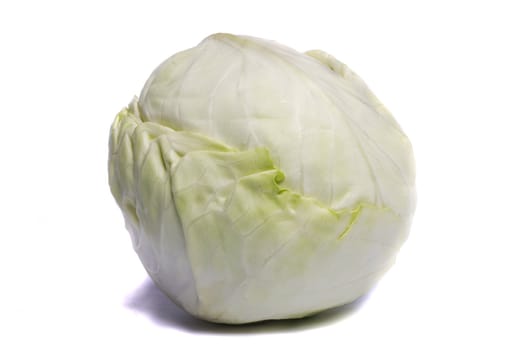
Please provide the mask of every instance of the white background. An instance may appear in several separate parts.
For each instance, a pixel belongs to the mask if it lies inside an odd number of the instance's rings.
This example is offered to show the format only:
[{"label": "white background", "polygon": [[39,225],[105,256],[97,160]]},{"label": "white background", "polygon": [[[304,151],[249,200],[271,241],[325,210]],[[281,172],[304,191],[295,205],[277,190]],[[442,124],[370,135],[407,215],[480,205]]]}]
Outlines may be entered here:
[{"label": "white background", "polygon": [[[187,1],[99,1],[3,1],[0,6],[0,238],[0,349],[66,348],[70,349],[259,348],[317,348],[330,345],[353,349],[468,349],[484,346],[494,349],[524,349],[525,297],[525,194],[523,165],[525,157],[525,12],[516,1],[433,1],[362,1]],[[300,322],[273,322],[255,326],[233,327],[211,325],[194,320],[172,305],[149,281],[132,248],[121,214],[108,189],[106,168],[108,134],[113,117],[138,92],[153,69],[169,55],[192,46],[214,31],[246,34],[273,39],[302,51],[318,47],[341,59],[360,75],[396,117],[413,142],[417,163],[418,206],[410,238],[401,251],[396,265],[362,302]]]}]

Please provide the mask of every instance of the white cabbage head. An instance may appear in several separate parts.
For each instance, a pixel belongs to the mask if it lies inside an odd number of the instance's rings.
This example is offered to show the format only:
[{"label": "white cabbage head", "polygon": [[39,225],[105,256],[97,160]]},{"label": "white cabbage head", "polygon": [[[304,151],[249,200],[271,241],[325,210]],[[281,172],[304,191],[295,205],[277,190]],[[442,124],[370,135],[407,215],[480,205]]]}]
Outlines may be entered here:
[{"label": "white cabbage head", "polygon": [[140,95],[118,114],[111,128],[109,162],[109,180],[112,192],[122,211],[136,251],[151,278],[175,303],[199,318],[221,323],[244,323],[270,319],[297,318],[351,302],[366,293],[394,262],[396,254],[407,236],[415,207],[414,164],[411,144],[392,116],[355,73],[331,56],[321,51],[301,53],[273,42],[251,37],[215,33],[195,47],[172,56],[157,68],[146,83]]}]

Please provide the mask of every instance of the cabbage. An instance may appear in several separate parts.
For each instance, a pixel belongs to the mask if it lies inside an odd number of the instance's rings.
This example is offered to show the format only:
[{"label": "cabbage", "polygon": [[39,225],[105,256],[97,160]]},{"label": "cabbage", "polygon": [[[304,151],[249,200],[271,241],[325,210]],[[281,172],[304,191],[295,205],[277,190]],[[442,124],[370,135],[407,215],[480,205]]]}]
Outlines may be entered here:
[{"label": "cabbage", "polygon": [[366,293],[392,265],[402,243],[406,240],[415,206],[414,163],[411,144],[392,116],[355,73],[333,57],[321,51],[311,51],[303,54],[276,43],[252,37],[216,34],[207,38],[194,48],[175,54],[157,68],[146,83],[140,95],[118,114],[111,128],[109,160],[109,181],[112,193],[122,211],[136,251],[151,278],[176,304],[199,318],[220,323],[244,323],[270,319],[298,318],[351,302]]}]

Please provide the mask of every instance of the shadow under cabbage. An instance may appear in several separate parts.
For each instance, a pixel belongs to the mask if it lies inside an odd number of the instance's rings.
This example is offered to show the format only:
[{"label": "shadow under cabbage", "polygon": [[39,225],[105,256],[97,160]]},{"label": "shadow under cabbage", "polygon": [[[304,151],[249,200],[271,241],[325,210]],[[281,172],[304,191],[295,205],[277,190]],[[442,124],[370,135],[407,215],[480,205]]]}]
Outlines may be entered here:
[{"label": "shadow under cabbage", "polygon": [[189,332],[196,333],[235,334],[264,333],[273,333],[299,331],[328,325],[356,313],[369,297],[373,291],[369,292],[352,303],[324,311],[314,315],[299,319],[279,320],[271,320],[239,325],[229,325],[212,323],[195,318],[174,304],[148,277],[139,288],[130,295],[125,302],[125,306],[146,315],[155,323],[161,326],[175,328]]}]

